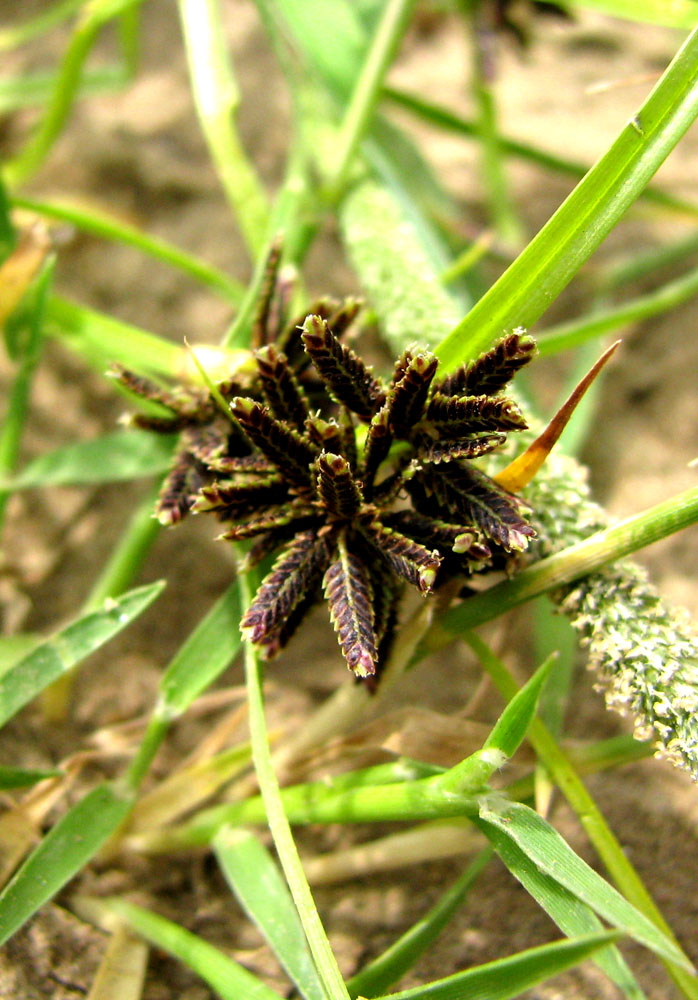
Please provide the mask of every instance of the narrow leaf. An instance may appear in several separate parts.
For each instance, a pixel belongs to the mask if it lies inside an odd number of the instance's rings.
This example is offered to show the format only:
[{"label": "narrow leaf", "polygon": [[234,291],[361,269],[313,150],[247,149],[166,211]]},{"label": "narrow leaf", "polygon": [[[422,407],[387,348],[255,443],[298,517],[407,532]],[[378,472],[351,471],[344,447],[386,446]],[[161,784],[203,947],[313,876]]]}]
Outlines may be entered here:
[{"label": "narrow leaf", "polygon": [[43,770],[30,770],[7,766],[0,766],[0,789],[8,789],[29,787],[45,779],[62,776],[65,773],[57,769]]},{"label": "narrow leaf", "polygon": [[224,1000],[281,1000],[280,996],[240,965],[227,957],[217,948],[171,921],[134,904],[118,898],[99,900],[99,905],[114,914],[153,945],[176,957],[203,979]]},{"label": "narrow leaf", "polygon": [[538,700],[543,686],[557,657],[557,653],[553,652],[544,662],[508,704],[500,716],[485,743],[484,748],[492,747],[501,751],[507,759],[512,757],[525,737],[536,711]]},{"label": "narrow leaf", "polygon": [[102,610],[84,616],[68,626],[51,639],[43,643],[11,667],[0,679],[0,726],[4,723],[52,682],[75,666],[124,628],[152,603],[166,585],[163,580],[131,590],[119,599],[109,599]]},{"label": "narrow leaf", "polygon": [[69,445],[40,456],[26,465],[22,472],[9,481],[0,484],[3,489],[14,490],[57,485],[103,483],[127,480],[158,475],[168,470],[172,460],[172,452],[176,439],[175,435],[158,435],[138,430],[128,430],[108,434],[98,438]]},{"label": "narrow leaf", "polygon": [[480,817],[488,826],[497,828],[513,841],[541,871],[551,877],[614,926],[622,930],[653,951],[690,972],[692,965],[678,946],[619,894],[615,889],[584,862],[543,818],[523,804],[504,800],[500,797],[489,796],[481,802]]},{"label": "narrow leaf", "polygon": [[114,786],[105,784],[92,790],[63,817],[44,838],[0,894],[0,944],[4,944],[36,911],[56,894],[94,855],[123,821],[132,805],[132,799],[119,793]]},{"label": "narrow leaf", "polygon": [[326,1000],[326,992],[317,974],[292,898],[282,875],[269,853],[255,836],[246,831],[223,827],[213,840],[212,847],[226,880],[249,917],[258,927],[301,994],[308,1000]]},{"label": "narrow leaf", "polygon": [[[575,939],[558,941],[527,950],[510,957],[485,964],[434,982],[424,987],[418,987],[390,995],[389,1000],[505,1000],[519,996],[526,990],[580,963],[619,937],[618,933],[603,932],[598,934]],[[386,996],[377,1000],[388,1000]]]}]

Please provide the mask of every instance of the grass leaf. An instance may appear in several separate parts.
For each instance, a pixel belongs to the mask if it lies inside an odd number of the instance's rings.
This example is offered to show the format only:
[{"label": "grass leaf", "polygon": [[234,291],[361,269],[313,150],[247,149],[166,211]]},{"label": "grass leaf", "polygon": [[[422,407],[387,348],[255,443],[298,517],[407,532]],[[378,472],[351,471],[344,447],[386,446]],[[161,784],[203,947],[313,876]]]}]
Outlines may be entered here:
[{"label": "grass leaf", "polygon": [[176,435],[159,435],[135,429],[110,433],[94,439],[71,444],[40,456],[32,461],[15,477],[5,482],[0,482],[0,488],[15,491],[29,488],[73,484],[106,483],[153,476],[165,472],[170,467]]},{"label": "grass leaf", "polygon": [[[520,995],[524,991],[581,962],[617,938],[618,933],[606,932],[575,939],[558,941],[521,952],[513,956],[491,962],[431,983],[424,987],[419,987],[390,995],[389,1000],[507,1000]],[[377,1000],[388,1000],[387,996]]]},{"label": "grass leaf", "polygon": [[268,851],[254,835],[246,831],[224,827],[216,836],[212,844],[216,857],[226,879],[244,910],[261,931],[277,957],[298,989],[307,1000],[325,1000],[326,994],[315,968],[292,898],[281,873]]},{"label": "grass leaf", "polygon": [[159,594],[165,585],[163,580],[133,589],[119,599],[106,601],[102,610],[85,615],[69,625],[56,635],[40,645],[12,666],[0,679],[0,726],[4,723],[46,687],[73,667],[123,629],[144,610]]},{"label": "grass leaf", "polygon": [[171,921],[143,908],[116,898],[110,898],[99,902],[109,911],[117,916],[153,945],[173,955],[195,972],[224,1000],[280,1000],[279,994],[272,990],[240,965],[227,957],[217,948]]},{"label": "grass leaf", "polygon": [[57,823],[36,848],[0,894],[0,944],[5,943],[36,911],[56,894],[82,867],[95,854],[126,816],[132,804],[132,797],[122,795],[114,786],[105,784],[92,790]]},{"label": "grass leaf", "polygon": [[29,787],[47,778],[58,777],[65,773],[58,769],[42,770],[30,770],[7,766],[0,766],[0,789],[8,789]]}]

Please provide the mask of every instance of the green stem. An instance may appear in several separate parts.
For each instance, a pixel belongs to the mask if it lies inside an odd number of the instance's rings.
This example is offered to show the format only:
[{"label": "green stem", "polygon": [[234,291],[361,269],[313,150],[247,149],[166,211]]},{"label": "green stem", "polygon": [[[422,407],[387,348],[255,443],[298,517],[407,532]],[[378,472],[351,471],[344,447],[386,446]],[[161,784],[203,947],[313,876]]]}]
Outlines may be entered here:
[{"label": "green stem", "polygon": [[266,236],[269,211],[267,196],[257,175],[245,152],[234,124],[239,101],[238,89],[227,54],[220,8],[217,0],[178,0],[179,9],[196,109],[207,144],[226,196],[234,212],[253,259],[257,259],[263,249]]},{"label": "green stem", "polygon": [[11,188],[23,183],[39,168],[66,122],[79,88],[85,61],[103,25],[110,19],[140,0],[121,0],[120,4],[111,0],[96,0],[85,8],[86,14],[78,24],[70,40],[57,77],[56,84],[42,120],[35,134],[19,155],[5,166],[3,173],[4,180]]},{"label": "green stem", "polygon": [[61,0],[61,2],[54,3],[46,10],[20,24],[0,29],[0,51],[6,51],[16,48],[49,31],[55,26],[72,16],[82,5],[85,0]]},{"label": "green stem", "polygon": [[[439,105],[394,87],[385,87],[382,95],[391,103],[410,111],[417,116],[447,131],[476,140],[480,136],[477,123]],[[531,145],[500,134],[499,141],[503,153],[554,172],[580,180],[589,172],[590,166],[545,151]],[[662,207],[692,217],[698,216],[698,205],[652,187],[648,187],[639,196],[641,200],[649,201]]]},{"label": "green stem", "polygon": [[[437,648],[441,646],[446,634],[475,627],[534,597],[600,569],[607,563],[617,560],[698,521],[698,487],[694,487],[614,526],[600,531],[580,542],[525,568],[514,577],[469,598],[444,613],[433,628]],[[427,636],[428,649],[435,647]]]},{"label": "green stem", "polygon": [[84,232],[133,247],[179,270],[221,294],[233,304],[238,305],[245,293],[242,285],[214,267],[159,238],[145,233],[115,218],[91,209],[86,211],[76,206],[45,202],[23,197],[14,197],[11,203],[16,207],[26,209],[43,216],[67,222]]},{"label": "green stem", "polygon": [[654,291],[614,307],[597,311],[592,315],[544,329],[536,333],[537,346],[540,356],[552,354],[581,344],[590,339],[670,310],[694,297],[698,292],[698,267],[685,275],[660,287]]},{"label": "green stem", "polygon": [[415,0],[387,0],[371,46],[359,76],[338,135],[337,145],[336,166],[328,184],[331,201],[336,202],[341,196],[360,143],[365,134],[379,98],[384,79],[407,28]]},{"label": "green stem", "polygon": [[[271,761],[265,716],[260,660],[256,649],[249,643],[245,643],[245,669],[253,760],[270,829],[276,850],[299,915],[312,955],[329,1000],[349,1000],[349,995],[323,927],[301,864],[288,820],[285,814],[278,783]],[[245,574],[241,574],[240,586],[243,605],[248,606],[251,599],[250,587]]]},{"label": "green stem", "polygon": [[497,107],[487,64],[487,56],[480,41],[479,22],[487,16],[480,3],[476,3],[473,13],[468,15],[473,24],[472,55],[472,89],[478,110],[478,122],[477,131],[480,142],[481,162],[480,178],[485,190],[489,216],[500,240],[505,246],[520,247],[524,240],[523,229],[514,209],[505,173],[502,155],[503,150],[497,123]]},{"label": "green stem", "polygon": [[[674,935],[599,809],[567,756],[559,746],[551,733],[540,719],[534,719],[528,731],[528,737],[537,755],[571,805],[614,882],[629,901],[671,939],[677,943]],[[476,634],[466,633],[462,637],[475,653],[507,703],[519,692],[518,685],[504,664]],[[698,998],[698,980],[670,962],[663,960],[668,973],[687,997]]]}]

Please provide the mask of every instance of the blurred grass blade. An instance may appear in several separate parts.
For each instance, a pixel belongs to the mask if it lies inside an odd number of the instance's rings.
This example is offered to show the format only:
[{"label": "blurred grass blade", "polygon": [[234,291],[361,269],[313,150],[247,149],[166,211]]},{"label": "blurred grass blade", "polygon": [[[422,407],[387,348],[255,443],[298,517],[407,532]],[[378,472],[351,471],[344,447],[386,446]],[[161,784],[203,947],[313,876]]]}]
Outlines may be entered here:
[{"label": "blurred grass blade", "polygon": [[[106,912],[114,915],[156,947],[165,951],[177,958],[198,975],[224,1000],[280,1000],[280,995],[271,989],[240,965],[226,956],[217,948],[169,920],[143,908],[117,898],[94,900],[94,909],[98,912]],[[81,902],[80,910],[85,909]]]},{"label": "blurred grass blade", "polygon": [[376,1000],[509,1000],[520,995],[524,991],[582,962],[619,937],[618,933],[605,932],[576,939],[558,941],[527,950],[506,958],[482,965],[431,983],[424,987],[418,987],[382,997]]},{"label": "blurred grass blade", "polygon": [[245,290],[239,283],[214,267],[158,237],[148,234],[116,217],[90,207],[60,202],[46,202],[15,196],[12,200],[14,206],[28,210],[44,217],[66,222],[84,232],[136,248],[144,253],[177,269],[221,294],[234,304],[240,304]]},{"label": "blurred grass blade", "polygon": [[65,773],[57,769],[43,770],[30,770],[7,766],[0,766],[0,789],[4,790],[29,787],[47,778],[59,777]]},{"label": "blurred grass blade", "polygon": [[84,64],[104,24],[140,0],[93,0],[84,7],[84,15],[78,22],[65,51],[54,89],[45,107],[43,117],[33,135],[16,158],[5,165],[3,175],[9,186],[14,187],[25,182],[41,165],[66,123],[79,89]]},{"label": "blurred grass blade", "polygon": [[49,5],[45,10],[19,24],[0,28],[0,51],[10,50],[24,44],[39,35],[44,34],[76,13],[83,4],[84,0],[60,0]]},{"label": "blurred grass blade", "polygon": [[72,484],[107,483],[154,476],[167,471],[171,464],[176,435],[159,435],[135,429],[110,433],[91,440],[68,445],[34,459],[15,477],[6,481],[0,480],[0,489],[15,491],[30,488]]},{"label": "blurred grass blade", "polygon": [[121,794],[115,786],[104,784],[92,790],[63,817],[44,838],[0,894],[0,945],[5,943],[36,911],[56,894],[84,865],[95,854],[126,816],[132,804],[132,797]]},{"label": "blurred grass blade", "polygon": [[4,723],[52,682],[71,669],[124,628],[153,602],[165,586],[163,580],[131,590],[119,599],[107,601],[102,610],[85,615],[39,646],[12,666],[0,679],[0,726]]},{"label": "blurred grass blade", "polygon": [[508,760],[512,757],[522,742],[535,715],[538,700],[544,684],[556,659],[557,654],[553,653],[544,662],[521,689],[509,702],[486,740],[483,749],[490,748],[498,749]]},{"label": "blurred grass blade", "polygon": [[180,14],[193,93],[200,124],[225,194],[234,212],[252,258],[257,259],[264,249],[269,213],[266,193],[241,144],[235,125],[235,118],[239,104],[239,93],[226,48],[226,39],[218,0],[178,0]]},{"label": "blurred grass blade", "polygon": [[698,267],[653,291],[619,305],[596,311],[590,314],[537,332],[536,337],[539,355],[544,356],[577,346],[595,338],[668,311],[698,295]]},{"label": "blurred grass blade", "polygon": [[[56,85],[57,77],[55,73],[38,73],[13,77],[0,78],[0,113],[7,114],[21,108],[32,107],[44,107],[51,97]],[[129,80],[127,67],[117,64],[83,72],[78,93],[81,97],[95,96],[116,91],[124,87]]]},{"label": "blurred grass blade", "polygon": [[182,350],[179,346],[149,332],[91,309],[72,303],[54,295],[47,303],[46,314],[48,332],[56,334],[68,342],[72,349],[86,358],[88,362],[102,372],[112,364],[117,362],[142,374],[155,374],[172,375],[177,369]]},{"label": "blurred grass blade", "polygon": [[161,681],[160,688],[160,703],[156,713],[169,718],[173,718],[183,713],[200,693],[217,678],[237,654],[241,643],[239,624],[242,613],[237,583],[233,583],[214,605],[189,636],[170,663]]},{"label": "blurred grass blade", "polygon": [[[642,22],[689,30],[695,26],[698,19],[696,15],[695,0],[625,0],[577,0],[577,6],[599,11],[610,16],[628,19],[637,22]],[[563,3],[559,4],[566,9],[569,4]]]},{"label": "blurred grass blade", "polygon": [[366,996],[376,996],[400,978],[412,967],[438,936],[458,909],[462,906],[472,885],[491,859],[493,851],[486,849],[478,854],[464,872],[422,919],[415,924],[381,955],[349,980],[347,984],[351,997]]},{"label": "blurred grass blade", "polygon": [[41,643],[43,637],[34,633],[22,633],[12,636],[0,636],[0,676],[7,672],[9,668]]},{"label": "blurred grass blade", "polygon": [[[475,120],[467,118],[443,105],[425,99],[411,92],[387,86],[383,94],[391,103],[408,110],[420,118],[446,131],[476,139],[479,134]],[[499,139],[503,153],[559,174],[581,180],[590,169],[590,165],[578,162],[501,134]],[[698,216],[698,203],[689,201],[650,185],[640,195],[641,200],[652,202],[669,210],[693,217]]]},{"label": "blurred grass blade", "polygon": [[86,1000],[142,1000],[149,950],[145,943],[125,928],[120,927],[112,934]]},{"label": "blurred grass blade", "polygon": [[691,963],[676,944],[672,941],[581,859],[546,821],[535,812],[523,804],[507,800],[497,794],[481,799],[480,818],[486,835],[493,827],[514,842],[540,871],[552,878],[611,924],[663,957],[688,971],[692,971]]},{"label": "blurred grass blade", "polygon": [[326,994],[315,968],[292,898],[282,875],[268,851],[254,835],[246,831],[225,827],[217,833],[212,845],[217,860],[229,885],[248,916],[256,924],[289,976],[306,1000],[325,1000]]},{"label": "blurred grass blade", "polygon": [[444,368],[451,370],[489,346],[496,338],[518,326],[530,327],[544,312],[620,219],[698,115],[698,29],[692,32],[640,110],[626,126],[606,154],[601,158],[517,259],[444,340],[436,351]]}]

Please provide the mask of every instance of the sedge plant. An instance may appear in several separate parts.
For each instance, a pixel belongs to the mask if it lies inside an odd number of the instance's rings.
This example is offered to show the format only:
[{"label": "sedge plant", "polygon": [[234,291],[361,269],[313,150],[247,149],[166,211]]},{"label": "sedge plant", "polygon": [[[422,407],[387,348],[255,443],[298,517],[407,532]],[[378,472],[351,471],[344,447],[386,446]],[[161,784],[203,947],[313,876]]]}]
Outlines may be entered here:
[{"label": "sedge plant", "polygon": [[[243,236],[251,264],[248,284],[100,209],[37,197],[26,190],[68,124],[75,103],[137,76],[142,3],[131,0],[53,3],[50,11],[0,32],[0,45],[11,49],[73,18],[69,42],[54,75],[6,82],[6,107],[26,105],[29,85],[39,114],[35,130],[2,170],[0,310],[14,375],[0,441],[0,519],[14,491],[155,478],[75,618],[49,635],[1,639],[0,718],[4,725],[42,694],[45,724],[60,725],[70,707],[71,679],[85,659],[156,602],[165,582],[135,585],[157,534],[195,513],[218,517],[235,564],[229,583],[172,658],[160,678],[157,697],[127,766],[65,800],[75,766],[33,770],[14,760],[0,769],[8,804],[0,824],[3,853],[0,938],[5,943],[53,899],[110,935],[90,997],[143,997],[148,944],[167,951],[225,998],[282,996],[202,935],[125,895],[89,896],[74,879],[94,862],[116,866],[122,858],[210,852],[228,888],[271,947],[294,990],[311,1000],[369,997],[419,998],[514,997],[590,957],[623,997],[647,995],[617,945],[628,936],[658,956],[681,997],[698,998],[691,962],[581,779],[657,750],[697,778],[698,637],[686,616],[670,608],[628,556],[698,520],[698,487],[615,524],[591,499],[579,463],[555,444],[582,390],[547,427],[516,387],[520,368],[676,306],[696,291],[693,271],[619,306],[608,301],[615,287],[666,262],[689,259],[695,238],[641,257],[599,283],[600,309],[531,337],[528,333],[635,202],[692,218],[698,207],[655,186],[651,179],[698,114],[698,18],[691,1],[633,3],[632,16],[684,30],[675,55],[603,156],[587,168],[499,135],[495,77],[488,76],[483,34],[500,29],[527,37],[506,0],[454,3],[449,17],[474,43],[476,121],[385,84],[416,13],[411,0],[256,0],[253,6],[285,80],[294,117],[284,182],[268,193],[236,127],[241,98],[228,49],[223,2],[179,0],[177,15],[196,114],[230,214]],[[186,274],[235,310],[218,343],[190,348],[66,298],[55,288],[56,245],[48,219],[126,246]],[[347,748],[368,720],[390,720],[390,694],[410,689],[410,672],[426,654],[467,645],[501,697],[497,720],[447,764],[406,752],[356,767]],[[401,856],[403,866],[448,854],[468,857],[450,888],[405,933],[347,977],[341,972],[308,883],[355,875]],[[455,916],[496,856],[558,927],[563,937],[399,991],[399,983]],[[34,375],[49,337],[99,371],[130,401],[129,426],[18,464]],[[307,614],[324,597],[348,679],[294,730],[269,735],[265,711],[265,666],[307,626]],[[422,120],[480,143],[495,237],[457,248],[452,221],[458,209],[390,111],[396,104]],[[150,765],[176,722],[195,711],[239,653],[243,657],[250,741],[212,740],[199,755],[154,778]],[[633,714],[637,737],[571,744],[563,738],[572,656],[571,631],[551,621],[545,594],[581,635],[610,706]],[[511,155],[579,179],[568,198],[487,290],[471,278],[485,258],[511,255],[524,240],[505,172]],[[522,684],[476,629],[510,609],[536,598],[538,666]],[[304,262],[328,217],[333,220],[365,301],[338,298],[331,281],[315,301],[304,291]],[[293,826],[389,822],[401,827],[335,857],[300,860]],[[605,870],[603,876],[581,859],[546,816],[554,788],[568,800]],[[368,314],[394,359],[382,368],[362,360],[362,318]],[[120,62],[96,74],[87,67],[91,51],[109,28],[117,33]],[[307,759],[332,741],[343,766],[327,777],[308,771]],[[513,780],[506,765],[527,740],[533,755]],[[621,0],[598,0],[589,6],[626,17]],[[258,833],[269,828],[276,859]]]}]

